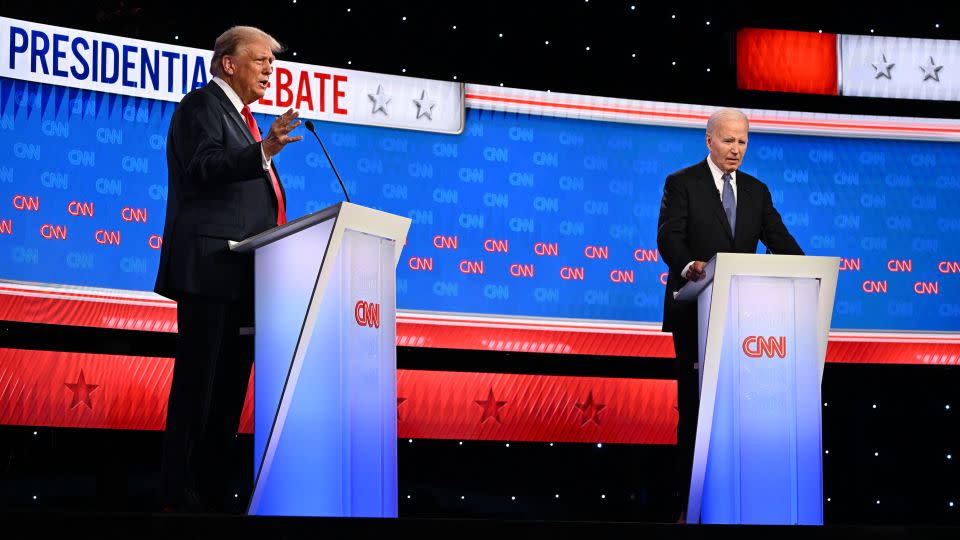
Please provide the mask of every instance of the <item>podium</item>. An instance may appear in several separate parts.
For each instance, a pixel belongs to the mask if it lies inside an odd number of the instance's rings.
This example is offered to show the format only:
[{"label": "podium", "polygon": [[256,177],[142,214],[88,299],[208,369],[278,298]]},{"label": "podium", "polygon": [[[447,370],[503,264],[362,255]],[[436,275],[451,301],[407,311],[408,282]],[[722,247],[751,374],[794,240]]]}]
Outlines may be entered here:
[{"label": "podium", "polygon": [[683,285],[675,300],[698,302],[700,403],[688,506],[688,522],[719,524],[823,524],[821,413],[820,387],[839,268],[839,258],[721,253],[707,263],[705,279]]},{"label": "podium", "polygon": [[255,254],[255,342],[254,483],[247,514],[256,515],[368,517],[397,517],[397,509],[395,269],[410,225],[410,219],[343,202],[232,245],[232,251]]}]

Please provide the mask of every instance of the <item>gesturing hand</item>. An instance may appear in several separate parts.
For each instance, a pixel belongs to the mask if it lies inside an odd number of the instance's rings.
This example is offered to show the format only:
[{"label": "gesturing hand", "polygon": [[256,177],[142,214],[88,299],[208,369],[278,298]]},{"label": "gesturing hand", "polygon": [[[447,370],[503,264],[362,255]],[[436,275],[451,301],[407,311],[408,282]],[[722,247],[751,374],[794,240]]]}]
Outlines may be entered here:
[{"label": "gesturing hand", "polygon": [[290,132],[301,124],[301,121],[297,119],[300,113],[290,108],[272,123],[266,136],[262,141],[263,150],[266,156],[270,158],[277,154],[289,143],[301,140],[303,136],[289,136]]},{"label": "gesturing hand", "polygon": [[694,261],[690,266],[685,277],[690,281],[698,281],[704,277],[705,273],[704,271],[706,263],[702,261]]}]

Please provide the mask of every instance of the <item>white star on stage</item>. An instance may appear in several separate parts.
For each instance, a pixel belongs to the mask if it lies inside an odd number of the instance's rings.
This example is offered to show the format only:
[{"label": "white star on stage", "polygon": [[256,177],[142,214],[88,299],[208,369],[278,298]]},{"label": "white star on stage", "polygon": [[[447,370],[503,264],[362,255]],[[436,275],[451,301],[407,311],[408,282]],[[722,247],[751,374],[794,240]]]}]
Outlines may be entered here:
[{"label": "white star on stage", "polygon": [[882,56],[882,60],[875,63],[871,64],[876,71],[875,79],[878,79],[882,77],[886,77],[888,79],[892,79],[890,71],[895,65],[894,63],[888,62],[884,53]]},{"label": "white star on stage", "polygon": [[436,102],[428,98],[425,89],[422,92],[421,98],[412,100],[418,108],[417,119],[425,116],[432,120],[432,110],[436,104]]},{"label": "white star on stage", "polygon": [[376,94],[368,94],[369,98],[374,102],[373,109],[371,114],[375,114],[379,111],[381,111],[388,116],[388,112],[386,108],[387,104],[392,100],[392,97],[383,92],[382,86],[378,84],[378,88]]},{"label": "white star on stage", "polygon": [[921,70],[924,74],[923,81],[925,81],[929,79],[933,79],[934,81],[939,82],[939,71],[944,67],[941,65],[937,66],[932,57],[929,58],[930,62],[929,65],[925,66],[923,65],[919,66]]}]

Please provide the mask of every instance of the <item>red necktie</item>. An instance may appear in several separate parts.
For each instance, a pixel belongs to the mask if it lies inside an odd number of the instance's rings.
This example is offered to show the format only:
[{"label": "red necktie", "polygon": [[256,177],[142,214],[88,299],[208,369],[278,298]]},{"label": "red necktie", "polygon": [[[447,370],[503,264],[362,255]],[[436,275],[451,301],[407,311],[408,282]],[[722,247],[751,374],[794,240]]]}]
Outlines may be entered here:
[{"label": "red necktie", "polygon": [[[278,202],[278,210],[277,225],[282,225],[286,223],[285,204],[279,183],[271,166],[268,170],[276,198]],[[259,130],[249,107],[245,104],[241,112],[249,130],[255,141],[260,142],[261,138]]]}]

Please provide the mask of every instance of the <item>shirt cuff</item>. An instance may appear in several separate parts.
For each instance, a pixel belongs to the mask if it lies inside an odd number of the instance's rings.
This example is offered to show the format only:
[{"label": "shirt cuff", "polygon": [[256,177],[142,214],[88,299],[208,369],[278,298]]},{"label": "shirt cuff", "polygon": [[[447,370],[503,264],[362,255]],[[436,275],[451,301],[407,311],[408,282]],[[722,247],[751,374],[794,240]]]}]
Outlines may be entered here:
[{"label": "shirt cuff", "polygon": [[262,167],[264,171],[268,171],[270,169],[271,159],[267,157],[263,148],[262,143],[260,147],[261,152],[262,162]]},{"label": "shirt cuff", "polygon": [[684,279],[688,279],[686,276],[688,271],[692,265],[695,261],[691,261],[684,267],[681,273],[681,277]]}]

